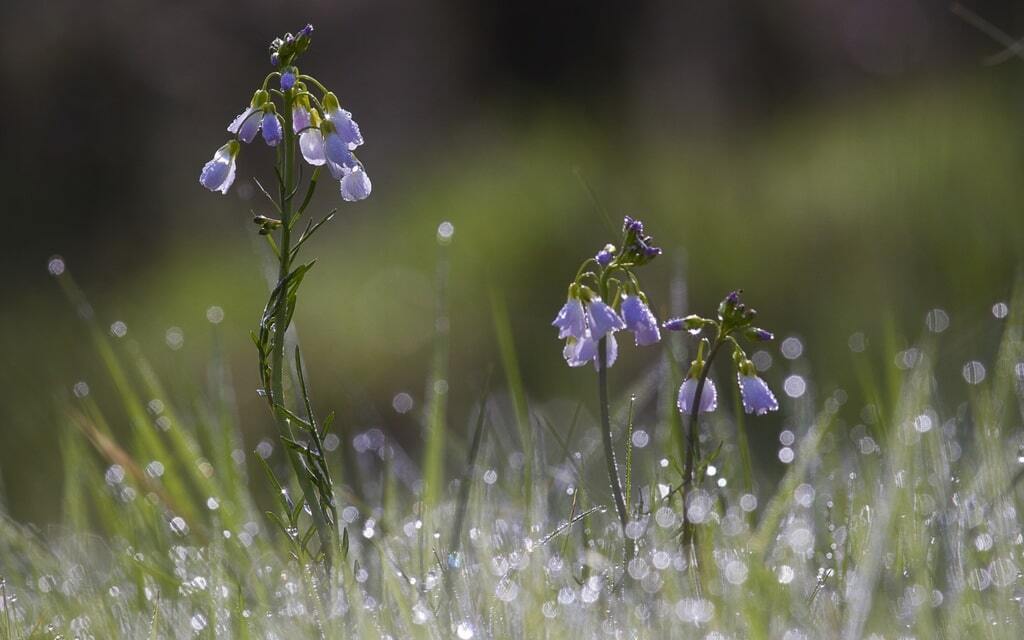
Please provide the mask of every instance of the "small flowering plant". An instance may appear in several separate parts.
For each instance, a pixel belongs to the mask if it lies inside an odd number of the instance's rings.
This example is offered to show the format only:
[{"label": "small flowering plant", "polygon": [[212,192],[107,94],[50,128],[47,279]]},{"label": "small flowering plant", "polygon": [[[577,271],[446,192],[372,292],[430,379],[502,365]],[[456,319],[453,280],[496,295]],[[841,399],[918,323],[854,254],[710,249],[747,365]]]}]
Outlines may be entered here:
[{"label": "small flowering plant", "polygon": [[692,361],[686,377],[679,390],[677,405],[680,412],[690,416],[688,428],[683,482],[684,488],[695,482],[694,471],[699,452],[699,442],[697,436],[697,422],[699,413],[713,412],[717,407],[717,389],[710,375],[712,361],[723,347],[730,347],[743,406],[746,413],[760,415],[779,409],[777,399],[764,381],[757,375],[756,370],[740,343],[740,339],[756,342],[774,340],[773,333],[753,325],[757,312],[740,301],[741,289],[728,294],[719,305],[716,319],[705,318],[697,315],[670,319],[663,324],[664,329],[672,331],[686,331],[695,336],[706,333],[699,343],[696,358]]},{"label": "small flowering plant", "polygon": [[562,355],[569,367],[578,367],[592,362],[598,373],[603,437],[610,484],[618,516],[624,530],[629,520],[612,441],[608,400],[607,371],[617,360],[618,348],[615,332],[625,330],[633,333],[636,346],[647,346],[659,342],[661,337],[658,323],[650,308],[636,271],[662,253],[661,249],[654,246],[652,237],[645,235],[642,221],[626,216],[624,220],[619,248],[609,243],[595,255],[582,263],[569,287],[567,300],[552,323],[559,331],[558,338],[566,340]]},{"label": "small flowering plant", "polygon": [[[265,467],[281,498],[284,518],[273,515],[292,543],[296,558],[322,557],[329,571],[336,549],[344,553],[345,544],[338,536],[338,523],[332,478],[324,456],[323,440],[330,422],[319,425],[311,410],[303,374],[299,348],[294,349],[294,368],[284,360],[286,334],[295,310],[298,288],[314,262],[299,263],[299,250],[322,225],[333,217],[335,209],[317,222],[310,221],[296,238],[297,226],[307,211],[324,167],[338,183],[342,200],[353,202],[368,198],[372,188],[370,179],[354,151],[363,144],[363,136],[351,113],[341,107],[338,97],[313,76],[302,73],[296,65],[311,44],[312,24],[294,34],[288,33],[270,43],[270,63],[272,67],[246,107],[226,128],[233,137],[217,150],[200,174],[199,182],[209,190],[226,194],[235,180],[237,159],[244,144],[251,144],[258,135],[275,151],[276,197],[255,181],[274,209],[272,215],[255,215],[254,220],[279,263],[278,278],[252,338],[257,348],[262,386],[259,393],[266,399],[276,421],[303,496],[293,502],[269,468]],[[293,370],[300,402],[287,402],[284,381],[286,369]],[[313,525],[301,534],[298,521],[303,511],[310,514]],[[308,546],[314,532],[319,538],[319,553],[311,553]],[[312,167],[301,198],[305,165]],[[304,435],[300,442],[296,429]]]}]

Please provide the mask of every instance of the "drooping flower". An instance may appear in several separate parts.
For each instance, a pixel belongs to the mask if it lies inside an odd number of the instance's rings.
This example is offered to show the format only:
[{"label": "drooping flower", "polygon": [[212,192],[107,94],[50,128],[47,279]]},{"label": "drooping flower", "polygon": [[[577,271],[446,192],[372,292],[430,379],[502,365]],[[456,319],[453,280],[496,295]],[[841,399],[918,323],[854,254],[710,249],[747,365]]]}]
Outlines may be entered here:
[{"label": "drooping flower", "polygon": [[749,414],[762,415],[768,412],[778,410],[779,406],[776,398],[766,383],[758,375],[751,373],[745,374],[741,372],[737,374],[744,410]]},{"label": "drooping flower", "polygon": [[262,132],[264,140],[268,146],[275,147],[283,140],[283,134],[281,125],[276,113],[273,109],[269,109],[264,112],[262,119]]},{"label": "drooping flower", "polygon": [[630,295],[623,300],[621,308],[625,328],[635,334],[635,345],[640,346],[646,346],[657,343],[660,339],[660,332],[657,321],[647,305],[639,296]]},{"label": "drooping flower", "polygon": [[227,130],[236,135],[241,140],[246,143],[251,143],[261,128],[262,120],[262,111],[254,107],[250,106],[237,116],[228,127]]},{"label": "drooping flower", "polygon": [[261,89],[255,92],[249,106],[238,115],[226,129],[244,142],[251,143],[260,130],[263,121],[264,105],[269,102],[269,94]]},{"label": "drooping flower", "polygon": [[324,138],[325,155],[333,177],[339,180],[347,173],[346,169],[353,169],[357,163],[350,149],[338,132],[332,122],[326,121],[321,124]]},{"label": "drooping flower", "polygon": [[[582,366],[592,361],[595,367],[599,369],[599,338],[595,338],[588,329],[583,339],[568,338],[563,351],[563,356],[569,366],[574,367]],[[617,341],[613,333],[605,335],[606,341],[606,368],[610,368],[617,359]]]},{"label": "drooping flower", "polygon": [[[680,388],[677,401],[677,407],[684,414],[690,414],[692,410],[695,397],[697,391],[698,379],[690,375],[684,382]],[[707,378],[701,393],[701,399],[699,407],[699,411],[703,413],[713,412],[717,407],[717,389],[712,379]]]},{"label": "drooping flower", "polygon": [[364,142],[359,126],[353,119],[350,112],[340,107],[340,103],[333,92],[328,92],[323,98],[322,102],[325,116],[333,125],[339,136],[349,150],[354,150]]},{"label": "drooping flower", "polygon": [[341,178],[340,185],[340,190],[343,200],[351,202],[363,200],[369,196],[372,190],[372,185],[368,176],[361,166],[357,166]]},{"label": "drooping flower", "polygon": [[604,336],[618,330],[624,329],[626,325],[616,312],[599,298],[595,298],[587,303],[586,310],[587,323],[591,332],[595,339],[599,339]]},{"label": "drooping flower", "polygon": [[298,133],[300,150],[307,163],[314,166],[320,166],[326,163],[325,146],[323,135],[314,122],[314,116],[304,105],[296,104],[293,108],[292,114],[293,130]]},{"label": "drooping flower", "polygon": [[241,145],[235,140],[231,140],[216,151],[212,159],[206,163],[202,170],[199,180],[202,185],[212,191],[218,191],[225,195],[235,179],[236,169],[236,158]]},{"label": "drooping flower", "polygon": [[584,306],[581,300],[575,297],[570,297],[563,306],[558,313],[552,324],[559,329],[558,339],[563,339],[571,337],[577,340],[581,340],[585,337],[586,329],[586,322]]}]

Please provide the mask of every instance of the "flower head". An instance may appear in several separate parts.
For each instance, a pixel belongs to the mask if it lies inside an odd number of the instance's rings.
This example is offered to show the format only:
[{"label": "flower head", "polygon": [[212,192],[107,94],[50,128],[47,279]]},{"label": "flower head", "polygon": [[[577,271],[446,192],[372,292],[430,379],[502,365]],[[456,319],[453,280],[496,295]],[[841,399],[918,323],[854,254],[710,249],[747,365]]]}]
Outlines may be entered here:
[{"label": "flower head", "polygon": [[[691,414],[697,390],[698,379],[690,375],[683,383],[680,388],[677,401],[677,408],[684,414]],[[717,407],[717,392],[716,387],[712,379],[706,378],[704,387],[701,392],[701,400],[699,406],[699,412],[706,413],[713,412]]]},{"label": "flower head", "polygon": [[264,111],[262,119],[262,132],[264,140],[266,144],[273,147],[278,145],[283,140],[283,134],[281,125],[275,110],[272,107]]},{"label": "flower head", "polygon": [[372,190],[372,185],[368,176],[361,166],[357,166],[341,178],[340,185],[340,190],[343,200],[350,202],[363,200],[369,196]]},{"label": "flower head", "polygon": [[616,312],[599,298],[595,298],[587,303],[586,312],[587,322],[590,330],[595,339],[599,339],[604,336],[618,330],[626,328],[626,325]]},{"label": "flower head", "polygon": [[[563,356],[569,366],[574,367],[582,366],[592,361],[596,369],[600,369],[599,360],[599,338],[595,338],[588,330],[582,339],[569,338],[563,350]],[[613,334],[609,333],[606,337],[606,368],[610,368],[617,359],[617,342]]]},{"label": "flower head", "polygon": [[236,159],[240,146],[237,141],[232,140],[219,148],[212,159],[206,163],[202,170],[199,180],[202,185],[212,191],[218,191],[225,195],[235,179],[236,169]]},{"label": "flower head", "polygon": [[779,407],[777,399],[764,381],[754,373],[745,373],[741,372],[737,376],[744,409],[748,414],[762,415],[770,411],[776,411]]},{"label": "flower head", "polygon": [[630,295],[623,300],[621,308],[625,328],[635,334],[635,345],[640,346],[646,346],[657,343],[661,337],[657,321],[647,305],[639,296]]},{"label": "flower head", "polygon": [[558,313],[552,324],[559,329],[558,339],[563,339],[571,337],[577,340],[582,340],[585,336],[587,330],[585,312],[582,301],[578,298],[574,297],[570,297],[563,306]]},{"label": "flower head", "polygon": [[653,238],[644,234],[644,226],[642,221],[626,216],[623,225],[623,231],[625,235],[623,255],[636,265],[645,264],[662,253],[661,249],[653,245]]},{"label": "flower head", "polygon": [[351,112],[341,108],[338,99],[332,92],[328,92],[324,97],[322,102],[326,118],[332,123],[340,138],[349,150],[354,150],[364,142],[359,125],[353,120]]}]

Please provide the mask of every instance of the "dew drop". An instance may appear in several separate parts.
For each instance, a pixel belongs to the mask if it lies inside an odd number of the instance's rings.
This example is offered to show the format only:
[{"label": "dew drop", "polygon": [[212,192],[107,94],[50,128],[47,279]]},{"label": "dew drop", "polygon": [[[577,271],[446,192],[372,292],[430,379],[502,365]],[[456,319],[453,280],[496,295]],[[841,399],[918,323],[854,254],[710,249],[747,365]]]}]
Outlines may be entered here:
[{"label": "dew drop", "polygon": [[982,382],[986,376],[986,371],[984,365],[978,361],[969,361],[964,365],[962,373],[965,380],[968,384],[976,385]]}]

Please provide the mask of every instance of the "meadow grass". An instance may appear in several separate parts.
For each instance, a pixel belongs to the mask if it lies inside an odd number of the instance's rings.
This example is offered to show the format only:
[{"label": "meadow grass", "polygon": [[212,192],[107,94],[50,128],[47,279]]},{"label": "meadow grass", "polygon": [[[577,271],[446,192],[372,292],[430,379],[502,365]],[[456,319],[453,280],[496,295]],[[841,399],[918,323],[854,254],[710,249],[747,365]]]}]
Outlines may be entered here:
[{"label": "meadow grass", "polygon": [[[678,335],[667,340],[663,360],[613,397],[612,420],[625,474],[631,522],[625,530],[637,551],[627,556],[604,473],[599,427],[579,405],[532,403],[520,374],[515,336],[501,293],[492,294],[491,307],[500,361],[487,382],[465,381],[480,393],[464,437],[447,410],[449,342],[445,296],[448,269],[443,250],[438,266],[436,335],[419,453],[405,450],[386,428],[357,435],[338,425],[326,440],[344,534],[330,571],[300,550],[314,530],[299,489],[284,479],[268,502],[260,460],[275,478],[290,478],[283,450],[263,442],[255,453],[244,447],[230,379],[219,351],[211,353],[206,384],[174,383],[190,393],[171,393],[155,371],[138,345],[107,334],[67,272],[57,278],[88,329],[121,406],[102,406],[82,384],[63,402],[59,441],[64,470],[63,523],[41,530],[0,515],[0,638],[364,638],[706,637],[711,638],[1018,637],[1022,618],[1020,480],[1024,463],[1021,423],[1024,345],[1021,289],[1011,298],[1001,341],[987,368],[973,363],[946,375],[942,332],[927,332],[914,347],[851,352],[861,388],[824,394],[804,375],[805,391],[784,403],[785,425],[778,448],[751,452],[739,404],[702,420],[702,450],[718,452],[681,504],[682,426],[674,404],[687,346]],[[787,467],[778,483],[765,481],[760,467],[777,456]],[[682,509],[696,529],[692,547],[681,544]],[[111,423],[124,416],[130,425],[127,439]]]}]

